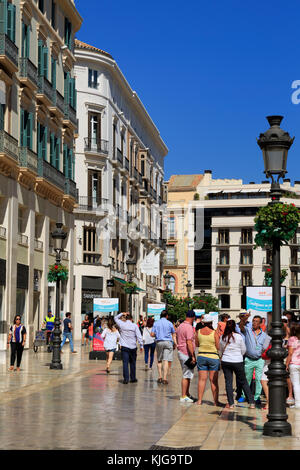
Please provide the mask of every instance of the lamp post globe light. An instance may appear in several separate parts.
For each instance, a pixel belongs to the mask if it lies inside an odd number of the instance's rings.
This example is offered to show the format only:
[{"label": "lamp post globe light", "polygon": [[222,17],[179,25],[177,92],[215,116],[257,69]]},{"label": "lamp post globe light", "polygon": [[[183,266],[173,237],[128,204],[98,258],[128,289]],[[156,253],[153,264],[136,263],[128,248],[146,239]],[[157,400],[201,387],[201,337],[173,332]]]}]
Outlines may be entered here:
[{"label": "lamp post globe light", "polygon": [[[55,318],[53,334],[53,350],[52,361],[50,364],[50,369],[62,369],[60,349],[61,341],[60,318],[60,280],[61,279],[57,278],[56,283],[56,299]],[[61,254],[64,249],[64,243],[67,236],[67,233],[64,232],[62,228],[63,224],[61,223],[56,223],[56,230],[50,234],[54,241],[54,249],[56,253],[56,264],[60,264],[61,260]]]},{"label": "lamp post globe light", "polygon": [[[291,436],[291,425],[287,422],[286,403],[286,390],[288,373],[285,366],[284,362],[287,352],[282,345],[282,341],[285,335],[281,318],[281,294],[280,271],[280,240],[273,237],[272,250],[272,318],[270,335],[272,339],[272,345],[269,355],[271,359],[267,374],[268,378],[269,396],[269,412],[267,416],[268,421],[264,424],[263,435],[275,437]],[[286,174],[287,154],[294,140],[289,134],[280,128],[280,124],[283,118],[282,116],[268,116],[267,119],[271,127],[264,134],[260,134],[259,138],[257,142],[262,150],[263,154],[266,176],[272,180],[270,196],[271,200],[270,205],[280,203],[280,199],[281,191],[279,181]],[[277,181],[273,178],[277,176]]]},{"label": "lamp post globe light", "polygon": [[[132,258],[128,258],[126,262],[128,275],[128,282],[132,282],[134,273],[135,272],[136,260]],[[129,312],[132,316],[132,299],[133,289],[131,289],[129,295]]]},{"label": "lamp post globe light", "polygon": [[[169,273],[169,271],[166,271],[165,275],[162,277],[164,277],[165,287],[165,293],[167,293],[168,294],[170,290],[170,286],[171,276]],[[168,314],[168,296],[165,296],[166,306],[167,307],[165,309]]]}]

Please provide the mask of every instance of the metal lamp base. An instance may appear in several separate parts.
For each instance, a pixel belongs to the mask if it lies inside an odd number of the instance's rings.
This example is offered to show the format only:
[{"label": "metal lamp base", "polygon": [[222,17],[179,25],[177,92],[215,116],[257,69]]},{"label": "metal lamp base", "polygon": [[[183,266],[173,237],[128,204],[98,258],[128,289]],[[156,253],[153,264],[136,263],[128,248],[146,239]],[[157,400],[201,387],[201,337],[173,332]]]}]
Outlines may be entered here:
[{"label": "metal lamp base", "polygon": [[278,421],[270,421],[265,423],[263,430],[263,434],[264,436],[277,437],[284,437],[291,436],[292,434],[292,430],[291,426],[288,422]]},{"label": "metal lamp base", "polygon": [[63,365],[61,363],[59,364],[58,364],[54,363],[56,364],[51,363],[50,365],[50,369],[58,370],[62,370],[63,369]]}]

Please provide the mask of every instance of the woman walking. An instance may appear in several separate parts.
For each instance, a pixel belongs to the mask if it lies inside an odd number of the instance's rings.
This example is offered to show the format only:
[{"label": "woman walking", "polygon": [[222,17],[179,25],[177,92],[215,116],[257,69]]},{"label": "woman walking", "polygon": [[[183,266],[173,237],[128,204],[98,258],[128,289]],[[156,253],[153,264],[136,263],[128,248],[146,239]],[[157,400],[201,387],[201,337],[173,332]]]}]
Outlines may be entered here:
[{"label": "woman walking", "polygon": [[26,330],[25,326],[21,322],[21,315],[16,315],[14,319],[14,324],[10,327],[8,339],[7,344],[11,346],[11,355],[10,366],[9,370],[14,370],[14,366],[16,357],[17,355],[17,365],[16,370],[20,372],[20,366],[22,358],[23,351],[26,340]]},{"label": "woman walking", "polygon": [[[148,370],[148,366],[151,371],[152,369],[153,362],[154,360],[154,356],[156,345],[155,339],[151,335],[152,329],[154,322],[154,318],[148,318],[147,321],[146,325],[143,330],[144,355],[145,363],[145,370]],[[149,351],[150,353],[150,365],[148,365],[149,357]]]},{"label": "woman walking", "polygon": [[197,331],[195,334],[195,345],[199,348],[197,360],[198,376],[198,405],[202,405],[202,400],[208,376],[210,381],[213,398],[215,406],[220,406],[218,399],[219,394],[218,379],[218,372],[220,369],[220,362],[218,353],[219,345],[219,336],[216,331],[214,331],[212,324],[212,318],[210,314],[205,314],[202,320],[205,326]]},{"label": "woman walking", "polygon": [[243,355],[245,354],[246,350],[245,342],[240,334],[235,332],[236,324],[234,320],[228,320],[226,324],[224,332],[220,340],[220,346],[219,350],[221,358],[221,364],[225,379],[226,391],[228,403],[226,407],[232,409],[234,408],[233,385],[233,373],[235,373],[237,384],[238,382],[245,395],[247,400],[250,404],[250,408],[255,408],[255,401],[246,378],[243,361]]},{"label": "woman walking", "polygon": [[89,319],[89,315],[85,315],[85,319],[83,320],[81,325],[82,331],[82,346],[84,346],[84,341],[88,346],[89,339],[88,334],[88,330],[90,322]]},{"label": "woman walking", "polygon": [[288,341],[288,356],[286,362],[286,369],[290,372],[290,376],[293,388],[294,395],[295,401],[295,405],[290,406],[293,408],[300,409],[300,325],[291,325],[291,335]]},{"label": "woman walking", "polygon": [[120,337],[120,335],[116,327],[113,317],[109,317],[108,321],[107,322],[107,327],[102,331],[101,335],[104,340],[104,346],[106,353],[106,372],[110,374],[110,365],[113,359],[114,354],[117,348],[117,343]]}]

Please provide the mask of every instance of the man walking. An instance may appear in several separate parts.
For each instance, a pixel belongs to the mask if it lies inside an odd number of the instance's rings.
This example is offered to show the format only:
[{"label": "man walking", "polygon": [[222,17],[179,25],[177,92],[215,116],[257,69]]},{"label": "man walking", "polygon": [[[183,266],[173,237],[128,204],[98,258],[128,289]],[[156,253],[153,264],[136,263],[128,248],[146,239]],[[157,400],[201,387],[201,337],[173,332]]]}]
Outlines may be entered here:
[{"label": "man walking", "polygon": [[164,384],[168,384],[167,377],[169,365],[168,363],[173,361],[173,348],[177,347],[177,342],[175,330],[173,325],[168,319],[168,314],[164,309],[160,316],[160,320],[158,320],[154,323],[151,335],[156,338],[156,345],[158,366],[158,374],[159,376],[157,382]]},{"label": "man walking", "polygon": [[70,344],[70,348],[72,353],[77,353],[77,351],[74,351],[73,341],[72,334],[72,328],[73,330],[71,319],[71,312],[67,312],[66,315],[66,317],[63,322],[64,327],[63,332],[63,338],[60,349],[62,350],[62,348],[66,341],[66,339],[68,339]]},{"label": "man walking", "polygon": [[[240,317],[241,319],[238,327],[237,325],[235,329],[244,336],[246,348],[245,361],[245,372],[248,383],[251,384],[254,370],[255,372],[255,393],[254,398],[257,405],[261,405],[260,396],[262,390],[261,379],[264,365],[264,361],[261,356],[264,350],[268,347],[268,343],[270,340],[266,333],[263,332],[261,328],[262,318],[258,315],[253,317],[252,323],[247,321],[251,313],[249,313]],[[245,402],[244,394],[237,402]]]},{"label": "man walking", "polygon": [[137,341],[140,345],[140,350],[143,351],[143,339],[139,329],[138,325],[132,322],[132,315],[129,313],[119,313],[114,319],[120,330],[120,337],[119,342],[121,346],[122,359],[123,363],[123,384],[128,384],[129,380],[129,365],[130,367],[130,382],[135,384],[138,380],[136,378],[136,368],[137,346]]},{"label": "man walking", "polygon": [[187,360],[190,360],[191,365],[196,364],[195,348],[195,344],[193,324],[195,318],[195,314],[192,310],[187,312],[185,320],[177,329],[176,333],[177,339],[178,358],[180,362],[182,369],[183,377],[182,375],[181,388],[182,392],[181,395],[180,402],[189,403],[194,403],[196,400],[190,395],[189,390],[191,381],[194,375],[193,369],[185,364]]}]

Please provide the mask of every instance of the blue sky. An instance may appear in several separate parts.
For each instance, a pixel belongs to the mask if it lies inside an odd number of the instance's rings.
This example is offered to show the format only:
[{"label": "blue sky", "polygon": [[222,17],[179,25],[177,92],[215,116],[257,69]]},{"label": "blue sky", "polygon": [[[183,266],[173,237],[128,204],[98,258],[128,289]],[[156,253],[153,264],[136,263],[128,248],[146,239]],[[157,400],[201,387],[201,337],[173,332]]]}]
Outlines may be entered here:
[{"label": "blue sky", "polygon": [[292,181],[300,179],[298,160],[300,152],[300,104],[296,105],[291,102],[292,89],[291,85],[294,80],[300,80],[299,27],[300,6],[297,1],[269,0],[246,2],[235,0],[188,0],[184,2],[176,0],[153,0],[149,2],[139,0],[75,0],[76,6],[84,20],[83,26],[77,35],[79,39],[109,52],[115,59],[133,89],[138,93],[169,149],[169,153],[165,160],[165,175],[167,180],[172,174],[185,174],[200,173],[206,169],[211,169],[215,178],[242,178],[246,182],[264,180],[262,154],[256,142],[257,137],[269,127],[265,115],[280,114],[284,116],[282,127],[296,139],[289,153],[287,177]]}]

